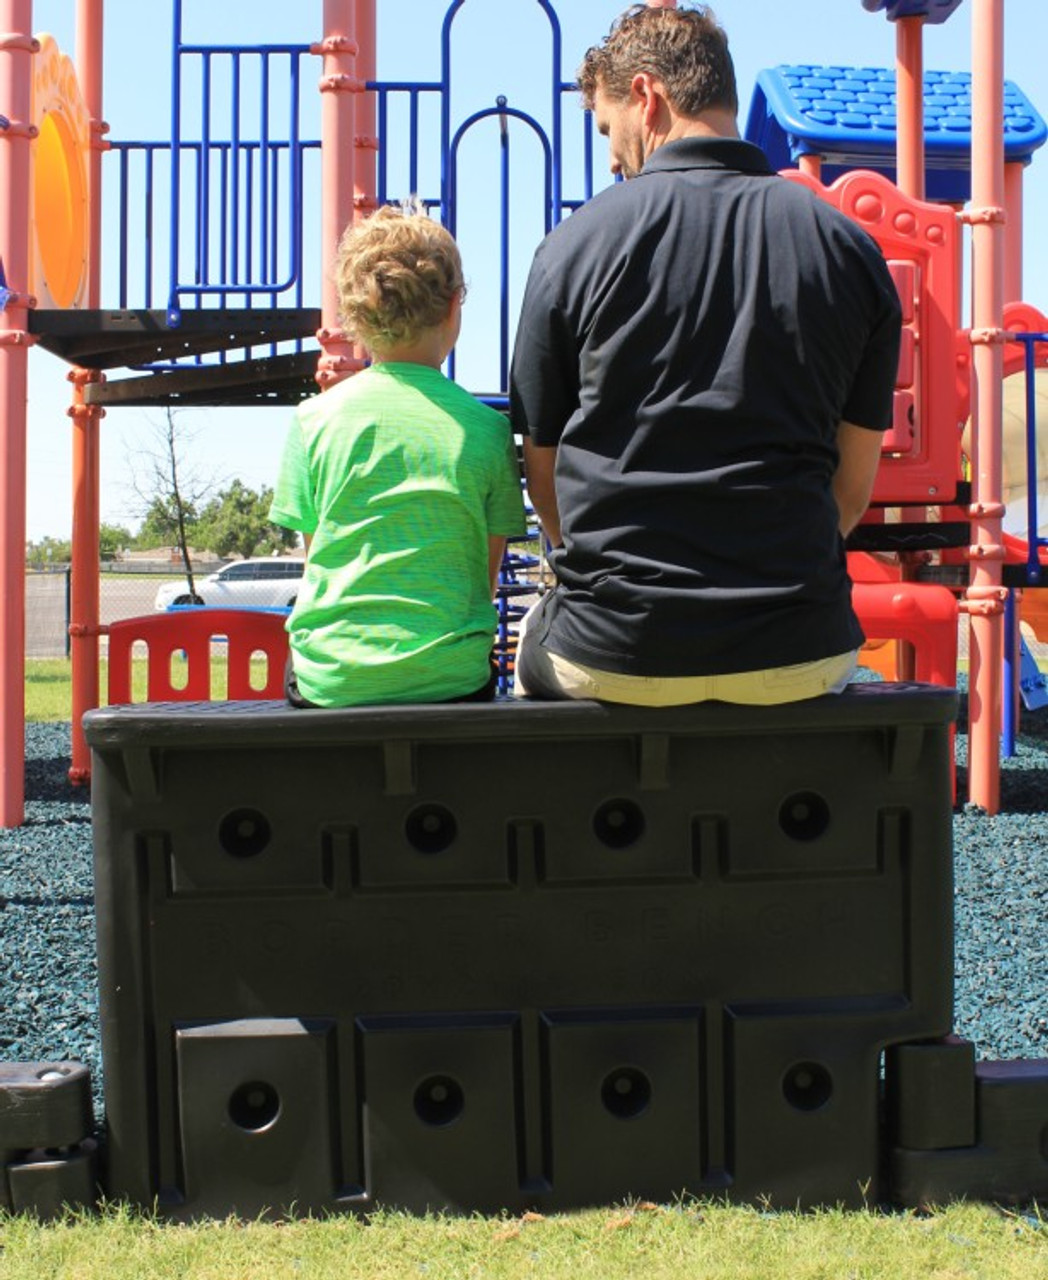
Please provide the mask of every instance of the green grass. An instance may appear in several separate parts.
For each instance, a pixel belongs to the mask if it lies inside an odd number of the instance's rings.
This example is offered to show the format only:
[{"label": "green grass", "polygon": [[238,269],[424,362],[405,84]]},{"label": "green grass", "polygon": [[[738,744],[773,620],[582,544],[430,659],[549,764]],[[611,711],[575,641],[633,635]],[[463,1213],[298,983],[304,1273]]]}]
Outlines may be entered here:
[{"label": "green grass", "polygon": [[114,1207],[98,1217],[77,1216],[43,1227],[21,1218],[0,1218],[0,1276],[5,1280],[264,1280],[288,1277],[328,1280],[385,1280],[394,1277],[421,1277],[425,1280],[516,1280],[523,1277],[550,1280],[752,1280],[974,1280],[1043,1280],[1048,1273],[1048,1221],[963,1204],[927,1214],[829,1211],[812,1214],[778,1214],[701,1203],[678,1208],[639,1205],[540,1218],[415,1218],[383,1212],[366,1221],[348,1217],[274,1224],[223,1222],[178,1227]]},{"label": "green grass", "polygon": [[71,717],[71,667],[68,659],[27,659],[25,677],[26,720],[37,722],[69,721]]}]

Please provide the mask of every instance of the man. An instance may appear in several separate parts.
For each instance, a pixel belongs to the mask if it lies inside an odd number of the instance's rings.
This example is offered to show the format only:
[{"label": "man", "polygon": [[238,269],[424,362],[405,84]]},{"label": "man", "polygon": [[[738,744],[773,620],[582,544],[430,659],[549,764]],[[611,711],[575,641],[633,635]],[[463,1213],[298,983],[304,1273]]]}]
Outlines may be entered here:
[{"label": "man", "polygon": [[847,684],[863,635],[851,607],[843,540],[868,505],[884,431],[891,419],[901,308],[878,246],[855,224],[802,187],[773,175],[761,151],[738,139],[735,79],[726,36],[707,8],[659,9],[637,4],[621,17],[601,45],[589,50],[578,75],[583,100],[609,144],[612,171],[626,179],[596,196],[548,235],[535,256],[522,308],[510,381],[513,428],[524,436],[528,491],[549,542],[557,585],[525,619],[517,662],[518,693],[546,697],[587,697],[644,705],[672,705],[710,699],[768,704],[816,696]]}]

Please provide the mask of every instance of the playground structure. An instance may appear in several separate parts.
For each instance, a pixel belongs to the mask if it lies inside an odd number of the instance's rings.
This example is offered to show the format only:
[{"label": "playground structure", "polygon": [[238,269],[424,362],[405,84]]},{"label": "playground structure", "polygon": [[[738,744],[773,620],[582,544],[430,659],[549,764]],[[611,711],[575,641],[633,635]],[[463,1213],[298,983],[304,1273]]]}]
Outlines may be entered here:
[{"label": "playground structure", "polygon": [[[74,471],[71,611],[73,779],[87,781],[90,768],[79,719],[99,702],[97,550],[100,418],[107,405],[291,403],[361,366],[338,326],[330,263],[340,228],[382,202],[416,192],[455,231],[462,216],[458,179],[462,149],[486,121],[499,123],[500,264],[498,369],[481,388],[499,404],[509,374],[509,138],[519,130],[542,150],[541,224],[546,230],[594,191],[594,144],[587,120],[575,139],[563,114],[572,86],[562,81],[560,27],[552,0],[534,0],[549,24],[552,56],[551,101],[545,120],[499,100],[459,121],[452,114],[453,34],[466,0],[448,4],[442,29],[440,79],[424,82],[378,81],[374,0],[324,0],[322,39],[311,45],[203,46],[182,39],[181,0],[174,0],[172,133],[162,141],[105,140],[101,70],[104,0],[78,0],[76,68],[52,44],[32,37],[32,0],[3,0],[1,177],[6,180],[0,251],[6,278],[0,367],[4,424],[2,612],[0,616],[0,824],[20,824],[23,804],[23,586],[26,348],[37,342],[71,364]],[[844,68],[786,67],[761,74],[746,131],[801,182],[846,182],[824,189],[882,243],[903,297],[907,320],[896,402],[870,517],[853,539],[853,577],[882,577],[864,551],[892,560],[901,593],[913,593],[927,579],[949,582],[971,622],[970,800],[996,811],[1003,696],[1004,620],[1009,588],[1037,588],[1042,574],[1034,511],[1027,539],[1008,543],[1002,535],[1001,386],[1005,373],[1048,365],[1047,319],[1022,300],[1022,170],[1045,139],[1044,124],[1019,90],[1003,80],[1003,0],[971,0],[976,62],[971,75],[923,74],[922,27],[959,16],[962,0],[861,0],[896,25],[896,71],[865,73]],[[103,156],[121,231],[117,309],[103,308],[100,284]],[[972,228],[972,324],[961,330],[960,224]],[[435,182],[422,161],[426,109],[437,114],[440,169]],[[314,91],[307,69],[321,58],[319,138],[308,134],[302,104]],[[302,217],[304,192],[321,187],[319,253]],[[960,426],[971,415],[970,474],[963,469]],[[107,381],[107,371],[121,368],[135,375]],[[902,653],[899,674],[912,672],[912,658]]]},{"label": "playground structure", "polygon": [[[544,151],[543,223],[547,229],[594,190],[594,147],[586,128],[578,198],[568,197],[559,28],[553,4],[538,0],[552,32],[553,76],[548,126],[502,99],[458,122],[451,117],[452,34],[463,0],[448,6],[443,25],[439,82],[376,82],[375,15],[371,0],[325,0],[322,39],[314,45],[197,46],[182,39],[182,0],[174,0],[174,76],[170,139],[106,143],[101,100],[102,0],[78,0],[77,73],[50,40],[32,40],[32,0],[5,0],[10,30],[3,57],[13,96],[1,155],[11,162],[7,243],[0,244],[10,290],[3,314],[6,448],[5,537],[3,652],[3,765],[0,769],[0,823],[17,825],[22,814],[22,571],[13,550],[24,543],[24,385],[27,343],[39,342],[73,365],[74,483],[72,614],[74,777],[85,782],[90,771],[78,721],[99,699],[99,597],[96,571],[101,411],[122,403],[289,403],[361,367],[338,325],[329,261],[341,227],[384,201],[415,191],[455,230],[459,217],[457,173],[463,142],[487,118],[499,121],[502,230],[497,393],[508,377],[508,167],[511,124],[539,138]],[[1016,340],[1048,328],[1039,312],[1021,302],[1021,172],[1044,138],[1044,125],[1016,87],[1004,85],[1001,50],[1004,5],[972,0],[977,57],[973,75],[933,78],[936,100],[961,104],[937,132],[925,128],[922,24],[950,19],[962,3],[861,1],[897,24],[897,71],[866,79],[845,69],[783,68],[761,75],[746,134],[813,185],[861,166],[897,178],[890,191],[852,173],[850,195],[828,188],[881,241],[908,314],[893,429],[886,436],[873,514],[852,545],[892,554],[907,592],[935,558],[967,570],[960,608],[971,617],[971,800],[996,811],[1006,588],[1038,585],[1041,563],[1035,538],[1010,555],[1001,534],[1001,382],[1007,371],[1048,364],[1048,344]],[[103,150],[118,162],[120,248],[119,311],[100,308],[101,180]],[[440,191],[428,193],[420,176],[420,114],[439,99]],[[244,119],[238,82],[259,76],[262,98],[288,93],[287,123],[275,128],[266,105],[258,120]],[[308,59],[322,58],[320,138],[303,134],[301,101]],[[960,220],[970,223],[973,242],[973,325],[961,331]],[[301,197],[311,175],[321,187],[320,261],[309,263]],[[170,209],[166,270],[156,261],[157,214],[164,181]],[[855,112],[881,96],[889,77],[898,92],[891,121]],[[406,166],[394,166],[394,121],[407,103]],[[971,480],[963,474],[959,425],[972,413]],[[320,307],[306,305],[307,274],[320,275]],[[106,382],[105,370],[136,366],[137,376]],[[127,249],[140,236],[147,245],[136,265]],[[853,576],[869,577],[870,564],[852,556]],[[883,524],[883,511],[902,511],[902,527]],[[186,104],[198,94],[202,105],[194,116]],[[13,194],[33,189],[31,207]],[[316,334],[319,354],[302,345]]]},{"label": "playground structure", "polygon": [[[1016,1200],[1047,1195],[1042,1136],[1048,1112],[1048,1062],[975,1064],[972,1045],[953,1041],[949,815],[953,694],[944,688],[868,688],[796,708],[641,710],[578,705],[368,709],[298,718],[278,704],[98,706],[98,419],[104,406],[145,403],[290,403],[360,366],[337,323],[331,286],[310,307],[297,205],[310,159],[321,155],[323,276],[343,224],[414,189],[455,228],[457,157],[466,134],[484,119],[501,126],[500,386],[505,389],[509,339],[506,280],[509,129],[517,126],[543,139],[542,219],[550,226],[593,191],[593,138],[584,124],[581,183],[568,191],[557,39],[549,130],[505,100],[458,122],[450,110],[450,32],[466,0],[447,5],[438,82],[403,84],[376,79],[374,0],[324,0],[320,42],[255,50],[177,48],[207,85],[211,57],[281,62],[299,92],[303,59],[322,57],[320,140],[303,136],[292,108],[286,134],[220,133],[206,110],[190,129],[176,100],[171,140],[111,145],[122,173],[168,169],[171,219],[194,207],[191,231],[171,229],[171,275],[136,299],[123,268],[118,312],[99,307],[98,272],[102,0],[79,0],[81,124],[51,137],[56,168],[83,156],[89,234],[43,275],[80,306],[29,306],[29,215],[7,208],[0,245],[10,289],[0,352],[6,420],[4,545],[21,547],[17,415],[27,341],[37,340],[74,365],[74,772],[90,773],[79,717],[85,711],[93,763],[109,1191],[177,1216],[278,1207],[364,1210],[377,1199],[415,1209],[560,1208],[628,1195],[725,1194],[780,1203],[863,1203],[862,1190],[912,1206],[961,1194]],[[913,674],[947,686],[955,676],[957,610],[971,617],[970,798],[995,811],[1009,588],[1038,586],[1043,561],[1035,538],[1009,543],[1001,529],[1001,383],[1006,370],[1045,365],[1048,319],[1021,300],[1021,169],[1044,139],[1042,127],[1005,128],[1001,0],[970,0],[978,61],[970,81],[970,189],[927,190],[929,173],[956,183],[958,170],[924,142],[921,25],[953,18],[964,0],[861,0],[896,23],[896,126],[862,150],[862,124],[803,120],[801,89],[833,99],[817,69],[785,68],[761,83],[749,129],[798,166],[792,175],[855,216],[882,245],[905,304],[906,336],[875,509],[852,550],[860,616],[914,646]],[[17,1097],[37,1127],[0,1147],[64,1149],[7,1166],[14,1208],[92,1200],[94,1168],[84,1073],[69,1067],[0,1072],[0,1101]],[[32,107],[14,94],[35,53],[30,0],[1,0],[0,110],[8,112],[0,190],[27,190]],[[21,821],[21,725],[9,661],[3,662],[3,824]],[[421,102],[439,100],[440,189],[428,187],[417,166]],[[18,574],[3,564],[0,645],[22,677]],[[972,226],[972,328],[961,331],[960,219]],[[409,136],[403,190],[392,179],[390,128],[401,98]],[[961,427],[972,415],[972,475],[963,472]],[[256,223],[210,212],[252,203],[262,210]],[[523,745],[531,768],[526,787],[513,774]],[[121,179],[119,207],[132,220],[131,186]],[[555,4],[534,0],[557,33]]]}]

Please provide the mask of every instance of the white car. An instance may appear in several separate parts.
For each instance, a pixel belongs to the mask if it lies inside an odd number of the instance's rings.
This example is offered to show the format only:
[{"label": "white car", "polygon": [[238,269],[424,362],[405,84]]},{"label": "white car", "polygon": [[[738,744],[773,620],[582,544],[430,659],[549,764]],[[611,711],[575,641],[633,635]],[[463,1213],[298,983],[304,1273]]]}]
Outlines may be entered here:
[{"label": "white car", "polygon": [[304,558],[275,557],[242,560],[231,563],[214,573],[193,579],[195,591],[191,594],[188,581],[184,579],[162,583],[157,591],[154,607],[160,611],[172,606],[196,604],[226,607],[285,607],[294,605],[305,564]]}]

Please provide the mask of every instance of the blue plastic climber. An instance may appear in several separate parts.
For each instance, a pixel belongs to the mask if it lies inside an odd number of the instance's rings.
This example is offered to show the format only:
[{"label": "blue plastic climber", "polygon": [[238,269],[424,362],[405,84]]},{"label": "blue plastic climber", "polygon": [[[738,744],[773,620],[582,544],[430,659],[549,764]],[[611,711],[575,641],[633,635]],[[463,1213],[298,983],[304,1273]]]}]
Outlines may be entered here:
[{"label": "blue plastic climber", "polygon": [[[778,170],[794,166],[804,154],[822,157],[822,180],[829,184],[846,171],[859,167],[873,169],[894,180],[896,149],[896,98],[894,69],[799,64],[768,69],[759,74],[746,125],[746,139],[760,146]],[[959,203],[969,198],[972,136],[971,74],[929,70],[924,77],[924,113],[927,198]],[[1016,84],[1005,82],[1005,161],[1025,163],[1048,138],[1048,125]]]}]

